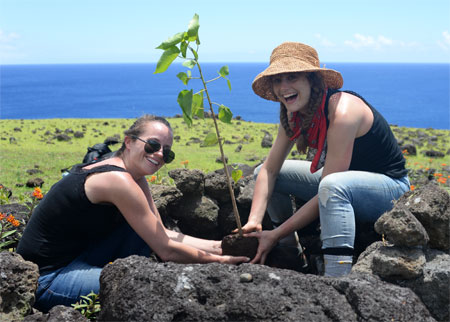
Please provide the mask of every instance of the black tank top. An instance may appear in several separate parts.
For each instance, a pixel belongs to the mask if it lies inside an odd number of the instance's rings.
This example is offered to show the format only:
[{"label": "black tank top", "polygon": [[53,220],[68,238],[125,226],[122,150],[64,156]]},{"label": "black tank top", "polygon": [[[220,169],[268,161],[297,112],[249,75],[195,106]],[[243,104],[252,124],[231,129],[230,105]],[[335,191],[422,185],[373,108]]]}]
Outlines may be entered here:
[{"label": "black tank top", "polygon": [[52,186],[49,191],[34,210],[18,245],[17,252],[26,260],[32,261],[38,265],[41,273],[45,271],[52,270],[65,266],[81,254],[84,249],[91,243],[103,238],[126,220],[114,205],[94,204],[89,201],[86,195],[84,186],[86,179],[90,174],[114,171],[126,172],[123,168],[111,165],[105,165],[86,170],[81,168],[87,164],[81,164],[73,167],[68,175]]},{"label": "black tank top", "polygon": [[[406,176],[408,171],[405,167],[405,159],[394,135],[389,125],[382,115],[370,104],[362,97],[357,93],[350,91],[343,91],[358,97],[363,100],[366,105],[371,109],[374,117],[373,123],[369,131],[364,135],[355,139],[353,149],[351,162],[349,170],[356,170],[381,173],[394,178],[400,178]],[[330,96],[340,90],[328,90],[325,111],[328,116],[328,104]],[[327,125],[328,127],[328,118]]]}]

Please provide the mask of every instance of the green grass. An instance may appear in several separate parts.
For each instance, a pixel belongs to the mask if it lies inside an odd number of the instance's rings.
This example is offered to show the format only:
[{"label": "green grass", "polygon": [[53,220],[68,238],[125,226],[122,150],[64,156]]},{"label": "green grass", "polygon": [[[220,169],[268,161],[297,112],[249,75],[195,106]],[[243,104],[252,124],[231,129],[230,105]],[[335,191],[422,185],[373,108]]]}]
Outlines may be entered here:
[{"label": "green grass", "polygon": [[[47,119],[43,120],[0,120],[0,183],[12,190],[14,196],[33,191],[25,186],[28,179],[38,176],[44,180],[42,191],[47,192],[53,184],[61,178],[61,170],[81,162],[89,146],[103,142],[107,137],[117,135],[123,140],[123,132],[133,123],[134,119]],[[195,120],[193,126],[189,129],[184,123],[182,118],[169,118],[176,136],[180,136],[180,140],[174,140],[173,149],[176,153],[176,158],[174,162],[163,167],[160,171],[160,176],[165,177],[170,169],[183,167],[181,162],[188,160],[188,169],[199,169],[206,172],[222,168],[221,164],[215,161],[220,155],[218,146],[208,147],[200,147],[200,143],[191,143],[194,138],[203,139],[207,132],[215,131],[211,120]],[[258,164],[268,154],[269,148],[262,148],[260,144],[264,134],[262,130],[270,132],[275,138],[278,125],[240,121],[234,120],[231,125],[220,123],[221,136],[234,144],[224,144],[224,150],[231,163],[244,163],[252,166]],[[408,167],[418,169],[433,168],[444,176],[449,176],[447,169],[450,164],[450,157],[432,159],[421,154],[422,150],[431,149],[446,152],[450,147],[449,138],[450,130],[441,130],[402,128],[396,127],[394,132],[398,139],[404,140],[406,144],[417,135],[419,130],[437,137],[436,146],[425,145],[419,148],[417,156],[407,156]],[[63,132],[68,129],[85,133],[83,138],[74,138],[72,134],[68,134],[72,139],[68,141],[57,141],[54,137],[57,128]],[[37,168],[44,173],[29,175],[26,170]],[[242,150],[238,154],[235,150],[238,144],[242,144]],[[16,143],[9,142],[11,137],[15,137]],[[114,150],[120,148],[118,144],[110,148]],[[253,157],[256,161],[247,161]]]},{"label": "green grass", "polygon": [[[44,120],[0,120],[1,129],[0,136],[0,183],[12,190],[14,195],[33,190],[24,186],[19,187],[15,184],[25,184],[31,177],[41,177],[45,182],[41,190],[45,193],[52,185],[61,178],[61,170],[81,162],[89,146],[103,142],[106,137],[117,135],[123,140],[123,132],[133,123],[133,119],[48,119]],[[184,167],[180,162],[188,160],[188,169],[200,169],[206,172],[221,168],[221,164],[214,161],[221,155],[218,146],[206,147],[200,147],[200,143],[190,143],[195,138],[203,139],[207,131],[214,131],[212,120],[196,120],[191,128],[187,127],[181,118],[169,119],[174,130],[174,136],[180,136],[180,140],[174,140],[173,149],[176,153],[175,161],[159,170],[163,176],[171,169]],[[258,160],[262,159],[269,150],[261,148],[260,143],[264,134],[261,129],[276,133],[276,125],[234,121],[232,125],[224,124],[219,125],[223,138],[236,143],[224,145],[224,150],[229,159],[229,163],[245,163],[253,166],[260,161],[246,161],[250,157],[254,157]],[[83,132],[84,138],[74,138],[72,133],[68,135],[73,138],[69,141],[57,141],[54,137],[57,128],[63,132],[67,129]],[[29,175],[26,170],[37,168],[44,173]],[[240,153],[233,152],[241,140],[243,147]],[[120,144],[110,146],[114,150],[119,148]],[[15,143],[10,143],[11,136],[15,138]],[[250,136],[249,140],[243,139],[246,134]]]}]

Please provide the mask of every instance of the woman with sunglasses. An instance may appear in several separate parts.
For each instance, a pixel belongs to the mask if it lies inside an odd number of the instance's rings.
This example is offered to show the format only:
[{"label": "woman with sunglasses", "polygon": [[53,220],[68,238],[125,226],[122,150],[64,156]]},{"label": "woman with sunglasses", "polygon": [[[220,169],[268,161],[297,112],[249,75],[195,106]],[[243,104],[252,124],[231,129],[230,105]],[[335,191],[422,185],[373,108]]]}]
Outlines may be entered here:
[{"label": "woman with sunglasses", "polygon": [[[250,215],[244,230],[259,238],[258,252],[251,263],[264,263],[268,254],[275,245],[288,247],[301,252],[296,232],[320,217],[322,249],[324,256],[325,276],[338,276],[347,274],[351,270],[356,222],[372,224],[385,212],[392,208],[393,201],[410,189],[404,157],[387,122],[380,113],[358,94],[348,91],[339,91],[343,84],[343,79],[340,73],[334,70],[320,67],[318,55],[315,49],[304,44],[293,42],[285,42],[274,49],[270,58],[270,65],[254,79],[252,86],[255,93],[265,99],[277,102],[280,107],[280,124],[277,137],[263,165],[256,169],[257,176]],[[285,160],[294,146],[303,154],[308,149],[312,161]],[[261,232],[261,224],[266,209],[276,229]],[[291,196],[295,196],[306,203],[293,213]]]},{"label": "woman with sunglasses", "polygon": [[78,301],[80,297],[91,292],[99,293],[99,279],[102,268],[110,262],[133,254],[147,256],[154,252],[161,260],[182,263],[206,263],[215,262],[236,264],[250,260],[245,257],[222,256],[220,242],[196,238],[172,231],[165,228],[154,202],[145,176],[155,173],[166,163],[170,162],[176,157],[172,150],[173,134],[169,123],[164,118],[146,115],[137,120],[125,133],[125,138],[122,146],[113,157],[96,163],[75,165],[67,175],[54,185],[35,209],[19,243],[17,251],[25,259],[38,264],[40,275],[36,297],[36,308],[45,312],[59,304],[70,306]]}]

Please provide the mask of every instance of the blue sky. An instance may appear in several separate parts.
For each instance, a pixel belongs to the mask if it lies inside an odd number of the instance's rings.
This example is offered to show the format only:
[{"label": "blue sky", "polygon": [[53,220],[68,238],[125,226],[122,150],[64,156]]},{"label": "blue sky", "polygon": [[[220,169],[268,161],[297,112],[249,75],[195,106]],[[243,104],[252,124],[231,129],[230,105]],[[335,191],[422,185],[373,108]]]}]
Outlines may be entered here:
[{"label": "blue sky", "polygon": [[0,64],[9,64],[151,62],[157,61],[162,51],[154,49],[164,40],[177,32],[186,30],[189,21],[196,12],[200,17],[201,61],[234,62],[267,62],[273,48],[285,41],[296,41],[308,44],[317,49],[322,62],[450,62],[450,0],[237,0],[165,0],[0,0]]}]

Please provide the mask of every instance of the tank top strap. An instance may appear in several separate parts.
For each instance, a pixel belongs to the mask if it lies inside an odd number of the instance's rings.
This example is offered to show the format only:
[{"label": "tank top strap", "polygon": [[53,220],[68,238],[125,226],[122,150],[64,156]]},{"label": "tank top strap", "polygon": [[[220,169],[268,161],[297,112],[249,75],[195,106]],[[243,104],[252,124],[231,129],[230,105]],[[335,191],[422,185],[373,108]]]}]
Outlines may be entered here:
[{"label": "tank top strap", "polygon": [[326,114],[326,118],[327,130],[329,126],[328,112],[328,108],[329,100],[332,95],[336,93],[341,92],[340,90],[336,89],[328,89],[326,99],[324,110],[325,116]]},{"label": "tank top strap", "polygon": [[74,166],[69,172],[72,173],[81,173],[85,174],[100,173],[114,171],[127,172],[127,170],[121,167],[113,165],[107,164],[99,166],[89,169],[84,169],[82,168],[88,164],[85,163],[83,164],[79,164]]}]

